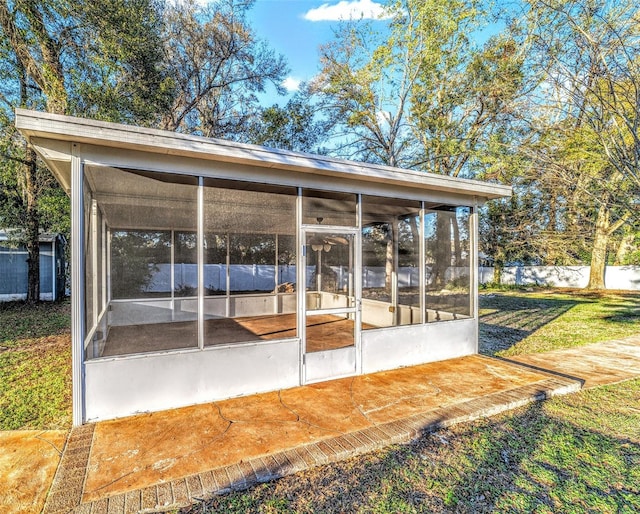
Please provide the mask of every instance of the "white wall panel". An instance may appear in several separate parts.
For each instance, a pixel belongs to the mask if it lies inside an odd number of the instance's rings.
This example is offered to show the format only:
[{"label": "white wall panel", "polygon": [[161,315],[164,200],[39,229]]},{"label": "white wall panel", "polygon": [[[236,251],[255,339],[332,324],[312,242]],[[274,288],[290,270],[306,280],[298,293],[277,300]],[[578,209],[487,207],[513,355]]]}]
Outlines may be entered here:
[{"label": "white wall panel", "polygon": [[308,383],[337,378],[354,374],[356,370],[356,351],[355,347],[349,347],[334,350],[305,354],[306,366],[306,382]]},{"label": "white wall panel", "polygon": [[368,373],[459,357],[476,353],[475,325],[477,320],[471,319],[465,319],[420,325],[416,325],[363,331],[362,336],[362,373]]},{"label": "white wall panel", "polygon": [[204,350],[182,351],[94,360],[85,363],[85,391],[86,421],[96,421],[131,415],[142,412],[155,411],[202,403],[227,398],[299,386],[299,340],[289,340],[277,342],[262,342],[257,344],[237,345],[220,348],[208,348]]}]

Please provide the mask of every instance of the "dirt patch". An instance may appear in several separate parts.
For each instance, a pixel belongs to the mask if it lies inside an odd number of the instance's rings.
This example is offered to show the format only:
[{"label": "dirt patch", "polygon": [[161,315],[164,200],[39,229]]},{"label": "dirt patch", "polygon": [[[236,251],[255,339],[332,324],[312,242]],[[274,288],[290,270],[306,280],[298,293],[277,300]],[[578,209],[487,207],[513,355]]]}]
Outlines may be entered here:
[{"label": "dirt patch", "polygon": [[0,352],[9,351],[23,351],[32,352],[37,355],[45,353],[49,351],[60,349],[66,347],[70,347],[71,343],[71,338],[70,334],[62,334],[30,339],[19,340],[10,346],[4,346],[0,345]]}]

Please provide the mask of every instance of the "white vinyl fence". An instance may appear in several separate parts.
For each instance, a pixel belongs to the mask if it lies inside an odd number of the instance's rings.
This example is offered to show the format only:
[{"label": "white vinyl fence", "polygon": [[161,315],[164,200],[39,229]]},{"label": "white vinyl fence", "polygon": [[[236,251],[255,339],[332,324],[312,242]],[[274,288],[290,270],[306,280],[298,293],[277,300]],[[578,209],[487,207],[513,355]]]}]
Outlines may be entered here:
[{"label": "white vinyl fence", "polygon": [[[588,282],[590,266],[512,266],[503,268],[502,285],[537,285],[555,287],[585,288]],[[231,265],[229,271],[230,291],[273,291],[275,282],[275,267],[270,265]],[[635,290],[640,291],[640,266],[607,266],[605,274],[605,285],[607,289]],[[221,291],[226,291],[226,265],[204,265],[205,287]],[[171,266],[167,264],[159,264],[154,271],[152,280],[147,289],[148,292],[163,292],[171,290]],[[174,268],[175,287],[186,286],[197,287],[197,266],[192,264],[177,264]],[[363,272],[363,288],[378,288],[385,286],[385,269],[381,267],[364,267]],[[419,269],[406,267],[399,269],[398,278],[399,287],[419,286]],[[289,282],[296,283],[296,265],[289,266],[279,266],[280,283]],[[479,283],[483,284],[492,282],[494,269],[490,267],[479,267]],[[339,267],[332,267],[339,287],[347,286],[348,276],[346,270]],[[450,280],[467,273],[467,268],[449,268],[445,277]],[[308,287],[312,281],[315,267],[311,266],[307,270]]]},{"label": "white vinyl fence", "polygon": [[[588,283],[590,266],[511,266],[504,268],[501,283],[505,285],[538,285],[556,287],[585,288]],[[640,266],[607,266],[605,273],[605,289],[612,289],[640,291]],[[481,284],[492,282],[494,270],[492,267],[480,267],[479,272],[479,280]]]},{"label": "white vinyl fence", "polygon": [[[271,265],[231,265],[229,271],[230,291],[273,291],[275,282],[275,267]],[[151,280],[145,291],[149,292],[166,292],[171,290],[171,264],[158,264],[153,271]],[[211,290],[226,291],[226,265],[208,265],[204,266],[204,286]],[[182,286],[197,287],[197,265],[191,264],[175,264],[174,269],[174,282],[176,289]],[[366,267],[363,271],[363,288],[384,287],[385,283],[385,267]],[[414,267],[399,268],[397,280],[399,287],[419,287],[419,270]],[[278,266],[279,283],[296,282],[296,265],[285,266]],[[346,268],[331,266],[334,275],[340,289],[348,284],[348,273]],[[307,286],[311,285],[316,267],[310,265],[307,269]],[[446,277],[450,279],[462,274],[465,270],[461,271],[451,267],[447,272]]]}]

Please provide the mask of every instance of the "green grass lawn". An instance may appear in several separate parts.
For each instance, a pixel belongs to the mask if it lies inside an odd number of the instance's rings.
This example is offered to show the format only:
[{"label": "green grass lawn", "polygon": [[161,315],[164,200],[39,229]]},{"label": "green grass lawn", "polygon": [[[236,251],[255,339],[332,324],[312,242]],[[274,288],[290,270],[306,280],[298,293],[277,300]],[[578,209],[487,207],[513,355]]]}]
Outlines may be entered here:
[{"label": "green grass lawn", "polygon": [[483,292],[480,297],[479,321],[480,327],[480,352],[489,355],[507,356],[536,353],[576,346],[629,336],[640,332],[640,294],[613,292],[602,292],[541,290],[537,292],[507,291],[501,292]]},{"label": "green grass lawn", "polygon": [[71,423],[71,359],[69,302],[55,303],[45,303],[35,306],[29,306],[20,302],[0,303],[0,430],[33,429],[53,429],[68,428]]},{"label": "green grass lawn", "polygon": [[[412,445],[396,446],[328,466],[320,467],[242,492],[219,497],[182,512],[236,512],[439,512],[640,513],[640,379],[538,403],[484,420],[465,424],[422,437]],[[0,429],[26,429],[69,428],[71,420],[69,302],[28,307],[20,303],[0,304]],[[504,356],[545,351],[626,336],[640,332],[640,295],[616,293],[592,293],[559,291],[509,292],[485,291],[480,299],[481,353]]]}]

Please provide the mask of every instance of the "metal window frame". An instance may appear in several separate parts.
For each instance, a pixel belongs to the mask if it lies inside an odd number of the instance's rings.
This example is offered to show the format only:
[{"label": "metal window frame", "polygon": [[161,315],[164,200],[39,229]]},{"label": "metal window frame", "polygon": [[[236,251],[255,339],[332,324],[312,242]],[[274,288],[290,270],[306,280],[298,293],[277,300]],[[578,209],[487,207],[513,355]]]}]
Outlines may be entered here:
[{"label": "metal window frame", "polygon": [[427,323],[426,306],[426,257],[425,226],[425,217],[426,211],[425,206],[425,202],[421,201],[420,213],[419,242],[419,277],[420,285],[419,289],[420,319],[420,324],[423,325]]},{"label": "metal window frame", "polygon": [[[298,318],[298,326],[300,341],[300,350],[301,384],[312,383],[307,379],[306,346],[306,319],[308,314],[313,315],[341,313],[354,314],[354,334],[355,368],[352,375],[360,374],[362,369],[361,348],[361,334],[362,278],[361,274],[362,258],[361,222],[362,218],[362,194],[356,194],[356,226],[344,226],[324,225],[302,224],[302,210],[298,212],[298,252]],[[354,306],[348,307],[331,309],[307,310],[306,301],[306,265],[305,245],[307,233],[349,234],[353,236],[353,251],[351,252],[353,260],[352,280],[353,284]],[[302,207],[302,195],[300,195],[300,207]]]},{"label": "metal window frame", "polygon": [[470,303],[471,301],[470,311],[472,316],[475,321],[475,353],[479,352],[479,304],[478,300],[479,288],[479,279],[478,275],[479,271],[479,253],[478,249],[479,233],[479,219],[478,208],[479,204],[477,196],[474,196],[472,204],[470,207],[471,210],[469,223],[470,239],[470,250],[471,254],[470,259]]}]

